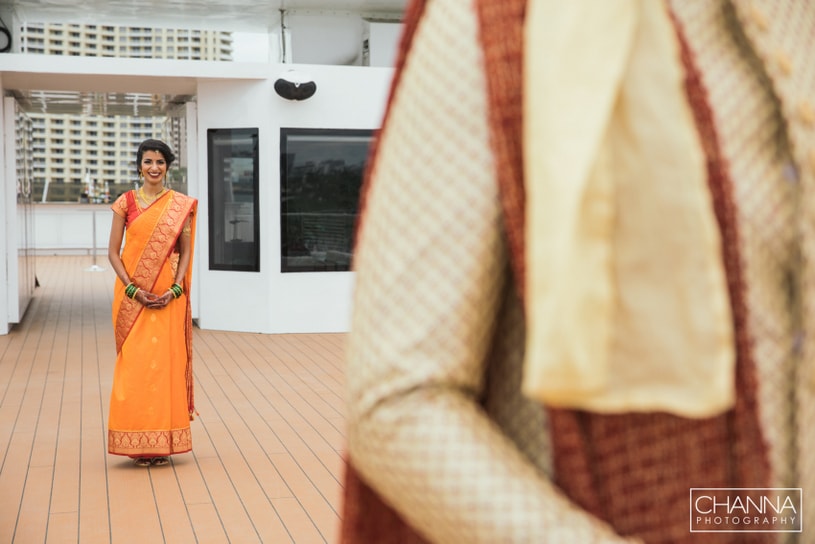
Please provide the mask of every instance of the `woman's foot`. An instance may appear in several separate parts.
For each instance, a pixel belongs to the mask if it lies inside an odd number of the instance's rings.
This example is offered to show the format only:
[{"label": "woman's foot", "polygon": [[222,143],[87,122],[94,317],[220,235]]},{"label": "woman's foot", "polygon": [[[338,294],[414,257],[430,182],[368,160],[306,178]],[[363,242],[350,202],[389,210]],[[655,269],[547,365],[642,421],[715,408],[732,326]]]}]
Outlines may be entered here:
[{"label": "woman's foot", "polygon": [[138,467],[149,467],[151,464],[151,459],[146,457],[140,457],[134,459],[134,465]]},{"label": "woman's foot", "polygon": [[166,457],[161,456],[163,457],[156,457],[152,459],[152,464],[155,466],[163,466],[169,464],[169,459]]}]

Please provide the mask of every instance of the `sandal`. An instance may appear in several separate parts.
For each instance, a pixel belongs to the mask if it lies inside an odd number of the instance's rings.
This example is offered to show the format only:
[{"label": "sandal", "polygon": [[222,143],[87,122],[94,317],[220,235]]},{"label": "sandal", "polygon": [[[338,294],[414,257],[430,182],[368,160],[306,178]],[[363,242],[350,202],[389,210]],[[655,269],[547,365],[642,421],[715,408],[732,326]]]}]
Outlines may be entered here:
[{"label": "sandal", "polygon": [[169,459],[166,457],[156,457],[152,459],[152,464],[155,466],[163,466],[169,464]]},{"label": "sandal", "polygon": [[138,467],[149,467],[151,464],[151,459],[149,458],[143,457],[139,457],[134,459],[134,465]]}]

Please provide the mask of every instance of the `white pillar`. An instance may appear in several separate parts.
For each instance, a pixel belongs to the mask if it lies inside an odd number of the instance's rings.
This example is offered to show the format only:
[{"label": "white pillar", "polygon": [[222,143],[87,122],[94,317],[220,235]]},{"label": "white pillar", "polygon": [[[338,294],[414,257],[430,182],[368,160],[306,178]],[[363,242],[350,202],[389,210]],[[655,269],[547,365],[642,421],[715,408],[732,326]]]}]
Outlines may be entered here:
[{"label": "white pillar", "polygon": [[[14,98],[6,97],[3,102],[3,106],[0,110],[0,162],[3,166],[0,176],[0,221],[3,227],[0,236],[0,334],[9,334],[9,303],[12,295],[10,291],[8,272],[9,263],[12,258],[16,259],[16,255],[11,255],[10,251],[16,253],[14,245],[16,229],[16,212],[13,200],[9,201],[9,193],[16,193],[16,187],[14,157]],[[0,90],[3,82],[0,78]],[[16,288],[13,295],[16,296]]]}]

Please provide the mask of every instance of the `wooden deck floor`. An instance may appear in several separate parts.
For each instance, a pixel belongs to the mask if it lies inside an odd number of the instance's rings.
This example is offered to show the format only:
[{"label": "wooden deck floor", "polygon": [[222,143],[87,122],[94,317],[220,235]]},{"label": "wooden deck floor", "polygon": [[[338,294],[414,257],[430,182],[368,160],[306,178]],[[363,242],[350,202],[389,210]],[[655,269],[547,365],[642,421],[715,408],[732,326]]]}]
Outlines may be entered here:
[{"label": "wooden deck floor", "polygon": [[8,336],[0,336],[0,543],[28,544],[41,543],[121,544],[136,543],[335,543],[341,511],[344,433],[342,334],[268,335],[194,330],[197,419],[192,423],[193,453],[173,457],[170,466],[135,468],[129,459],[106,454],[106,424],[115,353],[110,311],[114,273],[90,271],[91,257],[38,257],[37,274],[41,285],[23,321]]}]

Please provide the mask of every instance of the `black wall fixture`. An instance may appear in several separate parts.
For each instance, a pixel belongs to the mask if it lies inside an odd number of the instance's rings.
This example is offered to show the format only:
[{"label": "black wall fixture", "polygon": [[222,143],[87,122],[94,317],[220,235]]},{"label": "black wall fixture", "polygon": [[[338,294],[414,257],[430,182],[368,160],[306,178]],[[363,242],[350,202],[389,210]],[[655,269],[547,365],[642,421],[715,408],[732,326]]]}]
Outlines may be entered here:
[{"label": "black wall fixture", "polygon": [[0,53],[4,53],[10,51],[12,47],[12,38],[11,33],[4,23],[0,19]]},{"label": "black wall fixture", "polygon": [[284,74],[275,81],[274,88],[277,94],[283,98],[296,101],[306,100],[315,94],[317,88],[316,84],[308,75],[298,72],[292,70]]}]

